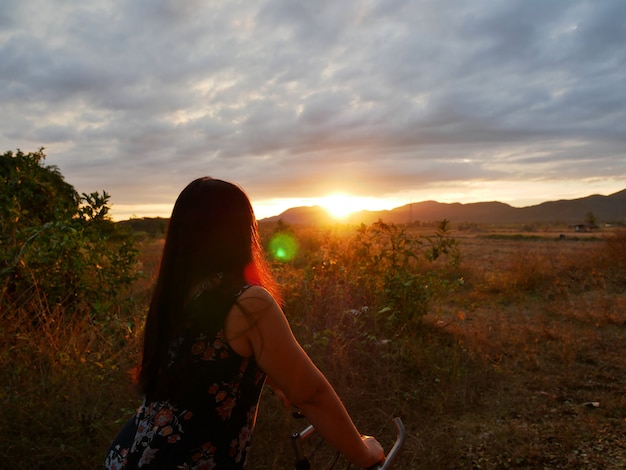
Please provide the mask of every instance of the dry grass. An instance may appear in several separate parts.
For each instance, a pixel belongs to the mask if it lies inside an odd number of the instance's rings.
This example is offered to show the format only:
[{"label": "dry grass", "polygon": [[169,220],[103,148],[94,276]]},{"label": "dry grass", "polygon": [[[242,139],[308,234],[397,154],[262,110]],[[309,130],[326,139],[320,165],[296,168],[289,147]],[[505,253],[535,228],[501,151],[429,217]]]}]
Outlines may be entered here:
[{"label": "dry grass", "polygon": [[[297,335],[321,369],[327,374],[362,431],[379,436],[387,448],[392,440],[391,416],[402,415],[409,437],[397,469],[536,469],[625,468],[626,460],[626,234],[599,234],[559,239],[558,233],[481,233],[459,232],[464,286],[437,296],[424,320],[394,335],[383,331],[362,304],[367,295],[348,291],[349,281],[310,283],[298,265],[282,267],[278,272],[286,287],[286,311]],[[38,301],[36,295],[3,311],[0,331],[0,398],[4,410],[0,416],[0,459],[7,468],[98,468],[111,439],[138,402],[129,387],[127,370],[135,364],[141,325],[160,249],[159,243],[146,243],[142,252],[146,276],[129,295],[136,299],[134,310],[112,312],[107,324],[94,324],[87,316],[68,318],[57,308],[40,305],[38,319],[26,315],[26,303]],[[301,427],[268,391],[263,396],[250,463],[251,470],[288,468],[292,458],[289,435]],[[309,231],[306,238],[318,254],[324,250]]]},{"label": "dry grass", "polygon": [[119,364],[126,364],[129,351],[125,338],[131,334],[128,328],[119,324],[104,328],[92,324],[87,316],[70,317],[58,308],[43,307],[36,321],[26,316],[26,310],[18,308],[3,312],[0,333],[2,345],[0,356],[0,397],[3,409],[0,420],[0,432],[4,444],[0,449],[0,461],[9,468],[93,468],[93,460],[85,453],[101,448],[103,436],[110,431],[107,424],[117,419],[122,405],[127,409],[134,407],[134,400],[123,399],[130,396],[126,380],[119,380],[123,374]]},{"label": "dry grass", "polygon": [[[286,312],[296,317],[296,332],[336,388],[363,431],[380,436],[388,448],[393,434],[389,421],[394,414],[403,416],[410,438],[397,468],[417,469],[586,468],[624,468],[626,458],[626,293],[620,268],[625,266],[626,238],[624,234],[578,238],[543,233],[534,235],[459,237],[464,261],[462,268],[466,280],[463,288],[438,299],[422,325],[387,344],[373,343],[355,333],[355,321],[347,321],[340,308],[331,313],[309,306],[310,318],[300,319],[301,312]],[[284,437],[299,427],[271,396],[266,396],[260,418],[252,469],[279,469],[288,467],[290,452]],[[317,325],[318,336],[310,332],[310,325]],[[319,336],[322,326],[329,334]]]}]

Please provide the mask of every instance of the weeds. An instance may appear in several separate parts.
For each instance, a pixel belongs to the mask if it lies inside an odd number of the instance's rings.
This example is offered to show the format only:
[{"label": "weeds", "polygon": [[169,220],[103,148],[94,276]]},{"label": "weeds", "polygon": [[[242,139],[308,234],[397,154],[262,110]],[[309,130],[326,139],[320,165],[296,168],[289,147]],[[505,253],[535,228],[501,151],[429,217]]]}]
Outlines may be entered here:
[{"label": "weeds", "polygon": [[104,329],[91,322],[90,317],[86,312],[70,315],[57,306],[51,308],[40,302],[39,319],[33,323],[29,310],[18,308],[4,310],[1,334],[3,345],[0,357],[0,398],[4,407],[0,422],[4,444],[0,457],[10,468],[93,468],[92,454],[101,451],[103,439],[107,438],[111,430],[111,420],[120,415],[120,398],[111,394],[111,390],[124,391],[127,381],[119,365],[126,362],[124,355],[130,353],[126,347],[134,338],[135,330],[112,322]]},{"label": "weeds", "polygon": [[[461,468],[465,469],[538,468],[622,468],[626,463],[626,373],[624,265],[624,235],[620,233],[594,241],[502,238],[454,238],[448,226],[433,234],[381,223],[355,232],[280,226],[298,240],[298,251],[291,260],[276,261],[274,268],[284,289],[285,309],[298,339],[333,384],[362,431],[379,437],[387,449],[393,439],[390,418],[401,414],[410,436],[397,468]],[[101,305],[97,317],[85,309],[70,315],[58,305],[48,305],[35,287],[10,303],[1,298],[0,349],[0,418],[0,459],[7,468],[98,468],[112,438],[137,405],[138,398],[131,389],[128,371],[136,364],[144,316],[162,244],[147,240],[141,249],[143,275],[124,296],[129,303]],[[289,468],[292,456],[288,436],[301,427],[274,397],[266,392],[262,400],[250,462],[251,470]],[[267,241],[277,232],[273,226],[263,234]]]}]

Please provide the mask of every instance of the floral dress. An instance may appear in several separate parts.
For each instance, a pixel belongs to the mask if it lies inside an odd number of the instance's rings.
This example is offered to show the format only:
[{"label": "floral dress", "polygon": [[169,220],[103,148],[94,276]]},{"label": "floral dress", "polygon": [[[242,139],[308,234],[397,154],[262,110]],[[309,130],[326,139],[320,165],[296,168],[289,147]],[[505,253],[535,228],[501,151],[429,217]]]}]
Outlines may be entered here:
[{"label": "floral dress", "polygon": [[145,399],[135,414],[121,430],[111,446],[105,460],[105,469],[229,469],[244,469],[256,417],[257,407],[265,376],[253,358],[244,358],[232,350],[225,339],[223,325],[212,335],[195,326],[186,330],[183,335],[172,340],[169,349],[169,369],[178,371],[183,370],[186,378],[193,377],[191,381],[180,382],[182,392],[176,400],[154,400]]}]

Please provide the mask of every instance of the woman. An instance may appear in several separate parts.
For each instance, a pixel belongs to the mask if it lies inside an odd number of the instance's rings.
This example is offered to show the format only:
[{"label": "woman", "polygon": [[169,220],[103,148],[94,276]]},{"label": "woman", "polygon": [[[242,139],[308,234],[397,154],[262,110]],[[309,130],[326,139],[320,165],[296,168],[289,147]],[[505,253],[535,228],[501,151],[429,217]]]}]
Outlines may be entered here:
[{"label": "woman", "polygon": [[299,407],[324,438],[357,466],[369,467],[384,458],[383,449],[373,437],[361,437],[331,386],[297,342],[278,303],[277,289],[265,263],[252,207],[244,191],[231,183],[206,177],[195,180],[184,189],[176,201],[170,221],[157,281],[146,321],[142,361],[138,373],[138,387],[145,399],[136,414],[123,428],[115,439],[107,455],[105,465],[107,469],[175,468],[244,469],[256,416],[257,406],[265,378],[290,402]]}]

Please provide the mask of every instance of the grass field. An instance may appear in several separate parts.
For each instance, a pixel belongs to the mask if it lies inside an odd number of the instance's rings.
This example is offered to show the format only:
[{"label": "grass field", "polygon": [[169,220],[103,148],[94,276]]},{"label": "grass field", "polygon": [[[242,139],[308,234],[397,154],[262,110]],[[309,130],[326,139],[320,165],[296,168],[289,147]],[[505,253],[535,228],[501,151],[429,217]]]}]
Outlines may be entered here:
[{"label": "grass field", "polygon": [[[392,310],[384,309],[375,275],[376,266],[357,258],[352,237],[333,230],[290,229],[300,245],[300,257],[274,267],[285,293],[285,311],[299,340],[336,388],[362,432],[378,436],[387,448],[393,439],[392,416],[402,415],[409,436],[397,469],[615,469],[626,468],[626,234],[622,232],[572,233],[561,227],[534,232],[508,227],[449,232],[458,243],[460,263],[419,260],[420,277],[404,277],[404,284],[389,284],[397,290]],[[143,277],[128,294],[133,306],[112,310],[107,320],[95,322],[86,314],[68,318],[61,309],[41,304],[36,318],[27,313],[38,301],[36,293],[2,312],[0,328],[0,440],[0,461],[5,468],[98,468],[111,439],[139,402],[130,385],[128,371],[137,361],[143,319],[162,243],[159,239],[142,241]],[[303,426],[266,390],[262,398],[249,469],[288,469],[292,458],[289,436]],[[428,301],[415,294],[417,281],[430,281]],[[431,236],[435,229],[421,228],[405,237]],[[406,312],[391,323],[386,317],[395,311]],[[424,313],[409,317],[413,303]]]}]

